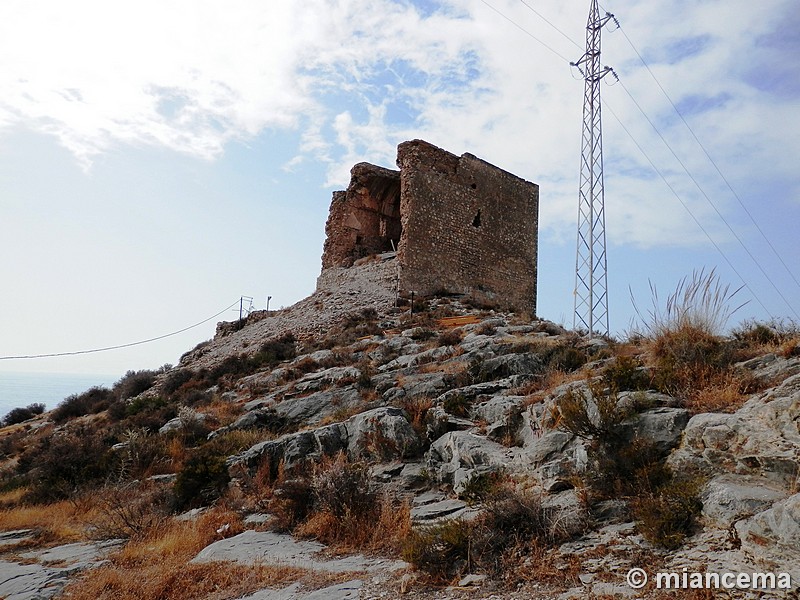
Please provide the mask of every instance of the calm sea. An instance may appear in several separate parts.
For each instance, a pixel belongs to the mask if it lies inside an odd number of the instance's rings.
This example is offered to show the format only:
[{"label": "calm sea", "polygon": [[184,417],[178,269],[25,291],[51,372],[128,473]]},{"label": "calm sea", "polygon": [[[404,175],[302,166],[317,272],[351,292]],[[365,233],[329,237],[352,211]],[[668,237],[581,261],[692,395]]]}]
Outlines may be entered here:
[{"label": "calm sea", "polygon": [[55,409],[56,405],[69,395],[83,392],[94,386],[103,386],[110,387],[119,377],[100,375],[96,376],[88,375],[34,373],[12,373],[0,372],[0,419],[14,408],[27,406],[33,403],[45,403],[47,410]]}]

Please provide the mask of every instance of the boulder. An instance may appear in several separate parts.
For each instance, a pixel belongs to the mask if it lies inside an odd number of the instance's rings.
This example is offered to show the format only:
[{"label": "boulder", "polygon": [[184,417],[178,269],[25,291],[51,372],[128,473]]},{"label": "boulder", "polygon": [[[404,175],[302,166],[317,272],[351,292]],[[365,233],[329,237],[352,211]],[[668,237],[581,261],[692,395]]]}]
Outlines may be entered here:
[{"label": "boulder", "polygon": [[484,473],[502,470],[513,460],[515,453],[510,449],[488,439],[466,431],[457,431],[447,433],[433,443],[427,455],[428,473],[435,479],[444,483],[452,484],[456,493],[462,492],[470,479]]},{"label": "boulder", "polygon": [[389,402],[403,398],[408,399],[436,397],[449,387],[448,386],[444,373],[418,373],[420,374],[404,375],[402,378],[402,383],[396,382],[394,374],[391,377],[392,384],[382,391],[378,388],[376,388],[378,392],[382,394],[384,401]]},{"label": "boulder", "polygon": [[329,387],[335,384],[341,384],[345,382],[351,383],[359,379],[361,375],[361,371],[358,368],[350,366],[343,366],[339,367],[333,367],[320,371],[309,373],[294,383],[294,390],[301,393],[316,391]]},{"label": "boulder", "polygon": [[285,398],[273,406],[277,416],[285,420],[286,424],[312,425],[333,414],[338,410],[356,407],[362,404],[361,393],[354,387],[347,387],[316,392],[300,398]]},{"label": "boulder", "polygon": [[[795,485],[797,480],[797,466],[800,461],[800,391],[785,396],[776,388],[749,400],[734,414],[709,413],[696,415],[688,421],[680,447],[669,456],[668,463],[674,471],[698,471],[712,477],[718,474],[728,473],[758,477],[771,481],[774,485],[788,489]],[[789,378],[782,385],[790,384],[793,378]]]},{"label": "boulder", "polygon": [[231,476],[252,475],[267,460],[275,475],[281,463],[290,468],[305,460],[313,460],[345,451],[351,459],[374,457],[389,460],[411,456],[419,451],[420,441],[402,409],[391,407],[380,407],[356,415],[343,422],[330,424],[316,429],[287,434],[277,439],[258,443],[240,454],[229,457],[226,462]]},{"label": "boulder", "polygon": [[475,419],[485,421],[487,425],[487,437],[497,441],[511,437],[515,437],[523,422],[521,414],[526,397],[522,396],[505,396],[499,395],[474,407],[473,414]]},{"label": "boulder", "polygon": [[740,519],[754,515],[771,507],[775,502],[787,498],[788,492],[775,486],[766,479],[725,474],[717,477],[708,482],[700,496],[703,503],[703,515],[707,524],[726,529]]},{"label": "boulder", "polygon": [[518,354],[507,354],[487,359],[482,362],[477,370],[477,378],[482,381],[490,381],[509,377],[513,375],[532,375],[540,373],[545,368],[540,354],[531,352]]},{"label": "boulder", "polygon": [[788,572],[794,582],[800,581],[800,493],[796,493],[788,498],[776,503],[769,509],[735,524],[735,530],[740,539],[743,551],[753,557],[756,562],[775,572]]},{"label": "boulder", "polygon": [[631,430],[632,435],[649,441],[654,444],[657,450],[665,454],[680,443],[682,434],[690,418],[689,412],[685,409],[680,408],[660,407],[640,413],[633,420]]},{"label": "boulder", "polygon": [[246,565],[271,564],[337,573],[353,571],[374,571],[389,568],[402,568],[406,564],[401,562],[367,558],[359,555],[327,560],[319,557],[319,553],[326,548],[323,544],[308,540],[296,540],[292,536],[271,532],[258,532],[249,530],[235,536],[215,542],[203,549],[191,560],[191,564],[201,564],[222,561],[228,561]]},{"label": "boulder", "polygon": [[185,411],[182,411],[180,415],[170,420],[161,427],[159,429],[159,434],[164,435],[171,432],[178,431],[197,424],[203,423],[207,418],[205,414],[196,412],[190,409],[186,409]]}]

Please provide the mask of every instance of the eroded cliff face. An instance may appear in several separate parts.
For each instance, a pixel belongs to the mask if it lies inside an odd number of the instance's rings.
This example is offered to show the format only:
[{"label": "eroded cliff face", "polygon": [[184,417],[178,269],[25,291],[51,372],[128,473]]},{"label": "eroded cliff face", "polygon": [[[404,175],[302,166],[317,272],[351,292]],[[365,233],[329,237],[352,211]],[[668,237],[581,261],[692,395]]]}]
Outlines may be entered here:
[{"label": "eroded cliff face", "polygon": [[326,232],[327,236],[322,259],[323,271],[336,267],[348,267],[365,256],[393,251],[398,251],[397,293],[401,295],[415,294],[425,296],[440,294],[462,295],[491,306],[536,313],[538,221],[538,186],[466,153],[459,157],[419,139],[399,144],[396,171],[363,163],[356,164],[351,171],[351,182],[346,191],[334,192]]},{"label": "eroded cliff face", "polygon": [[388,251],[395,250],[400,241],[401,229],[400,206],[400,172],[360,162],[351,169],[351,182],[347,190],[334,192],[326,228],[326,237],[322,262],[323,270],[335,267],[350,267],[359,258]]}]

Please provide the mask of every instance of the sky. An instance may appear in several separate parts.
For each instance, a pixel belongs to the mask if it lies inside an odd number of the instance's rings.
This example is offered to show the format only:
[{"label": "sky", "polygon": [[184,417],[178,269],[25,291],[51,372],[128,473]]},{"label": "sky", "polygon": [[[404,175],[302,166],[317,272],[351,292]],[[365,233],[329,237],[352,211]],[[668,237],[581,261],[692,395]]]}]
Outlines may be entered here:
[{"label": "sky", "polygon": [[[543,318],[572,326],[583,80],[570,63],[582,57],[589,0],[560,0],[174,0],[102,1],[4,0],[0,10],[0,357],[82,351],[151,339],[206,321],[180,334],[126,349],[46,359],[0,360],[0,370],[122,375],[126,371],[177,363],[182,353],[213,336],[216,321],[237,319],[240,297],[252,297],[255,309],[290,306],[315,290],[331,191],[347,187],[350,167],[361,160],[393,168],[397,143],[418,137],[457,154],[468,152],[540,185],[538,311]],[[651,306],[651,285],[662,298],[694,271],[715,269],[722,283],[737,291],[735,319],[800,319],[800,245],[796,242],[800,215],[800,70],[800,7],[796,0],[605,0],[600,4],[620,21],[604,29],[602,63],[613,67],[620,82],[606,76],[602,88],[606,221],[611,331],[623,338],[637,316],[631,298],[645,311]]]}]

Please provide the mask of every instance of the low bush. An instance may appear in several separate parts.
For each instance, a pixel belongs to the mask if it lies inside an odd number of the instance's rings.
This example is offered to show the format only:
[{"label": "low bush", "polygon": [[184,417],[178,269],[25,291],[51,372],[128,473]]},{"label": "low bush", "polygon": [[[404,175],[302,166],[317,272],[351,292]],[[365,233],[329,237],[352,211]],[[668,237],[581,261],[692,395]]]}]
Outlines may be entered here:
[{"label": "low bush", "polygon": [[463,394],[459,393],[451,393],[443,400],[443,407],[445,411],[452,415],[460,417],[467,417],[472,407],[472,400]]},{"label": "low bush", "polygon": [[8,426],[21,423],[41,414],[45,411],[45,404],[41,403],[33,403],[25,407],[20,407],[12,409],[2,420],[2,426]]},{"label": "low bush", "polygon": [[342,453],[334,457],[323,459],[319,464],[296,468],[287,476],[281,468],[267,509],[275,516],[272,527],[304,537],[312,537],[341,549],[397,551],[410,530],[410,510],[408,506],[378,494],[370,478],[368,464],[361,462],[352,462]]},{"label": "low bush", "polygon": [[603,383],[611,389],[618,392],[625,391],[641,391],[651,389],[651,378],[649,372],[642,362],[637,358],[622,355],[616,357],[616,359],[603,369],[602,374]]},{"label": "low bush", "polygon": [[104,436],[104,432],[85,426],[71,428],[42,438],[21,454],[17,464],[17,472],[27,480],[30,487],[25,499],[37,503],[54,501],[73,497],[87,488],[104,483],[114,467],[114,463],[110,450],[110,440]]},{"label": "low bush", "polygon": [[496,495],[503,485],[504,478],[501,473],[492,471],[492,472],[481,473],[473,476],[466,482],[463,489],[459,495],[459,498],[471,504],[476,504],[487,500]]},{"label": "low bush", "polygon": [[114,397],[112,391],[104,387],[96,386],[80,394],[73,394],[64,399],[56,408],[52,413],[52,419],[57,423],[62,423],[70,419],[90,414],[94,414],[107,409],[110,405]]},{"label": "low bush", "polygon": [[438,346],[456,346],[460,344],[463,338],[463,332],[459,329],[450,329],[439,334],[436,341]]},{"label": "low bush", "polygon": [[112,390],[116,400],[124,400],[134,397],[151,388],[154,384],[157,372],[150,370],[142,370],[138,371],[128,370],[124,376],[113,385]]},{"label": "low bush", "polygon": [[559,406],[561,428],[588,441],[588,453],[589,463],[583,477],[589,489],[589,500],[625,497],[631,498],[635,516],[642,534],[653,543],[669,549],[676,549],[692,531],[702,508],[698,495],[699,480],[686,478],[685,473],[678,477],[666,465],[664,452],[658,449],[652,441],[637,437],[631,438],[625,434],[624,423],[630,416],[629,410],[618,407],[615,392],[605,392],[594,385],[592,389],[592,400],[582,393],[567,394]]},{"label": "low bush", "polygon": [[277,484],[274,490],[272,499],[269,504],[269,509],[274,516],[272,525],[276,530],[287,532],[292,530],[307,519],[313,513],[315,498],[312,481],[307,477],[300,476],[296,478],[287,479]]},{"label": "low bush", "polygon": [[253,433],[233,431],[219,436],[192,451],[178,472],[174,487],[175,500],[177,508],[182,510],[211,504],[222,496],[227,488],[230,478],[226,465],[226,459],[254,443]]},{"label": "low bush", "polygon": [[442,523],[414,530],[409,535],[402,549],[402,558],[419,570],[424,572],[436,582],[449,582],[460,575],[474,570],[476,559],[473,550],[477,534],[476,524],[461,520],[449,520]]},{"label": "low bush", "polygon": [[436,583],[447,583],[469,572],[481,571],[496,576],[502,575],[513,580],[513,572],[525,557],[534,554],[541,548],[555,546],[584,531],[586,522],[566,522],[558,509],[545,507],[537,494],[527,491],[519,491],[507,484],[494,487],[482,496],[484,513],[472,521],[452,520],[412,531],[405,543],[401,554],[404,559],[427,574]]},{"label": "low bush", "polygon": [[683,544],[684,540],[695,532],[702,509],[702,503],[699,498],[701,483],[700,479],[672,478],[652,492],[648,492],[635,499],[632,504],[633,513],[637,523],[637,528],[647,540],[657,546],[670,550],[675,550]]},{"label": "low bush", "polygon": [[139,538],[167,521],[174,499],[168,487],[150,482],[144,483],[135,481],[119,486],[109,486],[96,493],[93,499],[97,509],[97,516],[92,523],[98,535],[107,538]]}]

